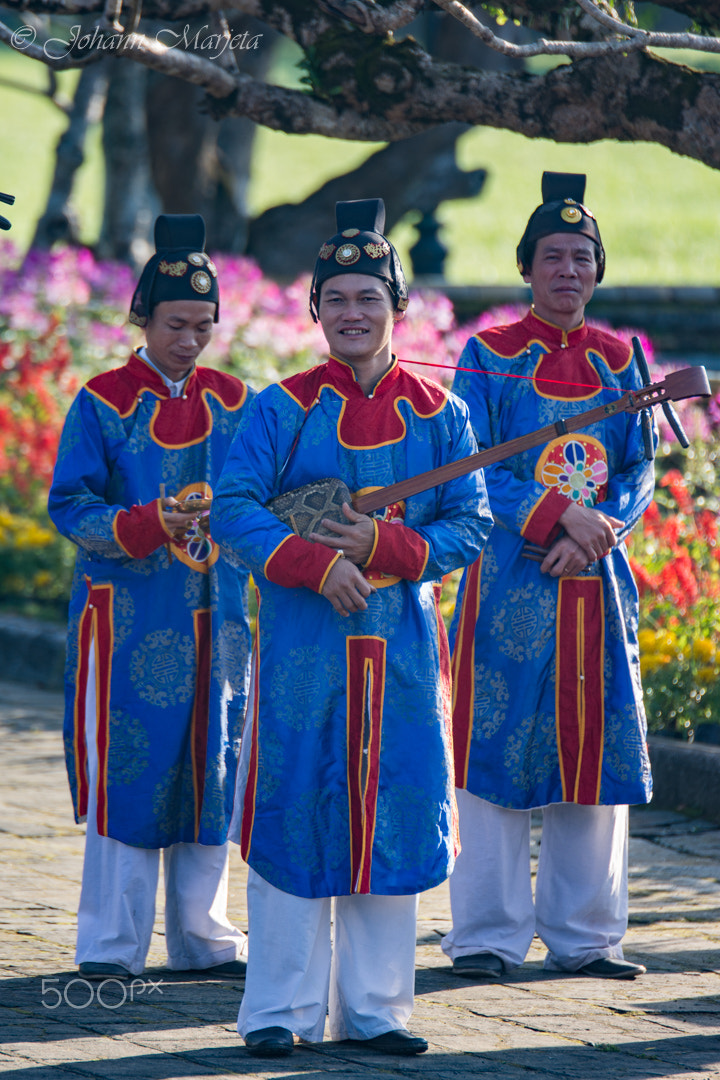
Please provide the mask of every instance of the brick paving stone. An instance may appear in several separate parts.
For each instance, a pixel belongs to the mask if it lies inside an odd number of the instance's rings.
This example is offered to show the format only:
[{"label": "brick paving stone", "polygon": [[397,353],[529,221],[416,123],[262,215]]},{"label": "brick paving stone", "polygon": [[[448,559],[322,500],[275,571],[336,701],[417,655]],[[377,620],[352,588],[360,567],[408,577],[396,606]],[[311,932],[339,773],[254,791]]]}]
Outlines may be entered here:
[{"label": "brick paving stone", "polygon": [[[248,1076],[264,1080],[312,1080],[401,1077],[435,1080],[699,1080],[720,1077],[720,825],[664,810],[634,809],[631,814],[630,870],[631,918],[624,945],[627,957],[647,965],[649,974],[632,982],[610,982],[542,971],[544,948],[536,938],[525,964],[500,982],[477,983],[454,976],[439,943],[451,926],[447,884],[422,894],[419,911],[415,1011],[410,1027],[430,1041],[429,1053],[408,1059],[372,1054],[345,1044],[299,1045],[292,1057],[271,1062],[250,1058],[234,1028],[243,982],[166,971],[162,917],[157,919],[146,973],[130,987],[108,981],[100,987],[80,979],[74,964],[75,915],[79,894],[85,827],[73,824],[61,745],[62,702],[59,694],[0,681],[0,1022],[0,1080],[121,1080],[162,1080]],[[246,927],[245,868],[234,846],[231,853],[230,915],[238,926]],[[540,815],[534,815],[533,850],[536,857],[541,835]]]}]

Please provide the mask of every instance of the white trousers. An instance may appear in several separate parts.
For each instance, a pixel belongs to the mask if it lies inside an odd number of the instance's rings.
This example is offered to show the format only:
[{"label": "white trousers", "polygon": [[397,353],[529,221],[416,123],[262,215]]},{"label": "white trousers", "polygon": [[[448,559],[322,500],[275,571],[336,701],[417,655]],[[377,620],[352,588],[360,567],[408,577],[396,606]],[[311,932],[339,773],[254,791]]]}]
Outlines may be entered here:
[{"label": "white trousers", "polygon": [[450,880],[453,929],[442,941],[442,949],[451,958],[490,951],[501,958],[509,969],[522,963],[536,932],[549,950],[544,963],[547,969],[573,971],[594,960],[605,957],[622,958],[621,941],[628,923],[627,852],[628,836],[628,806],[583,806],[569,803],[553,804],[543,808],[543,826],[534,902],[530,874],[530,812],[504,809],[462,790],[457,791],[462,849]]},{"label": "white trousers", "polygon": [[322,1041],[327,1011],[332,1039],[366,1039],[406,1026],[413,1009],[416,932],[417,896],[350,895],[334,898],[334,940],[331,944],[332,898],[305,899],[277,890],[250,868],[248,876],[248,911],[250,946],[244,995],[238,1017],[239,1034],[279,1025],[310,1042]]},{"label": "white trousers", "polygon": [[96,789],[98,766],[95,733],[96,713],[94,649],[91,649],[86,704],[86,734],[90,785],[82,884],[78,916],[76,962],[103,962],[119,964],[137,976],[143,971],[152,935],[161,850],[163,854],[165,886],[165,934],[169,968],[176,970],[203,969],[247,956],[247,937],[230,923],[226,914],[228,887],[228,845],[176,844],[164,849],[143,849],[98,834],[96,823]]}]

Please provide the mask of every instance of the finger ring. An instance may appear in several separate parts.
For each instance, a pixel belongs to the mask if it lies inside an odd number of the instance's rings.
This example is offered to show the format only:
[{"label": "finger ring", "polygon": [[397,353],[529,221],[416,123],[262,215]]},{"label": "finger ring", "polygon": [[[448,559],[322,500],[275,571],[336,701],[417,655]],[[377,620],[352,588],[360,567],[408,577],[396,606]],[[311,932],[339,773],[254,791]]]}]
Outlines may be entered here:
[{"label": "finger ring", "polygon": [[345,554],[343,549],[337,549],[337,553],[340,558],[344,558]]}]

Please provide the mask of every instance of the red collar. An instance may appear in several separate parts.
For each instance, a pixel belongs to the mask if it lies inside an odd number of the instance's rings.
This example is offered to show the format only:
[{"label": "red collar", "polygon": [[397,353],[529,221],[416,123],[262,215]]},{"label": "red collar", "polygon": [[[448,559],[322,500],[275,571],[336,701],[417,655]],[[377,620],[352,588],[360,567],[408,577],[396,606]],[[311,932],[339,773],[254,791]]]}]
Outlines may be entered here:
[{"label": "red collar", "polygon": [[[365,396],[358,382],[354,371],[350,364],[330,355],[327,364],[327,371],[330,381],[345,397],[358,396]],[[375,397],[391,391],[399,376],[400,372],[397,356],[393,353],[390,368],[380,377],[373,390],[371,396]]]},{"label": "red collar", "polygon": [[[152,391],[163,397],[170,397],[170,390],[160,374],[155,368],[140,356],[138,352],[133,352],[126,365],[128,371]],[[197,378],[197,366],[194,366],[184,383],[183,394],[187,395],[192,383]]]},{"label": "red collar", "polygon": [[584,319],[577,327],[567,330],[540,317],[531,309],[522,321],[528,332],[529,338],[540,341],[550,352],[560,349],[578,345],[586,339],[589,333],[589,329]]}]

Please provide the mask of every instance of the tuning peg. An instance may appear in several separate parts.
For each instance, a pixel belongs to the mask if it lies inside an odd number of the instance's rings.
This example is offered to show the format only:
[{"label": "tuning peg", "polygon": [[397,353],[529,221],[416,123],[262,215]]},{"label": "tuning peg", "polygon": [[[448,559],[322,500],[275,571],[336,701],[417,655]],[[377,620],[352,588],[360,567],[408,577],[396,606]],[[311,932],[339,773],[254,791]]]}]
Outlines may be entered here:
[{"label": "tuning peg", "polygon": [[[15,196],[0,192],[0,201],[8,205],[13,205],[15,201]],[[0,229],[7,230],[11,229],[11,222],[4,217],[0,216]]]},{"label": "tuning peg", "polygon": [[[641,426],[646,460],[650,461],[654,460],[655,453],[650,409],[644,409],[641,413]],[[638,337],[634,336],[632,340],[634,355],[644,386],[652,385],[648,365],[642,346]]]},{"label": "tuning peg", "polygon": [[669,424],[680,444],[684,449],[688,448],[690,444],[688,437],[674,408],[670,402],[664,402],[662,405],[663,412]]}]

